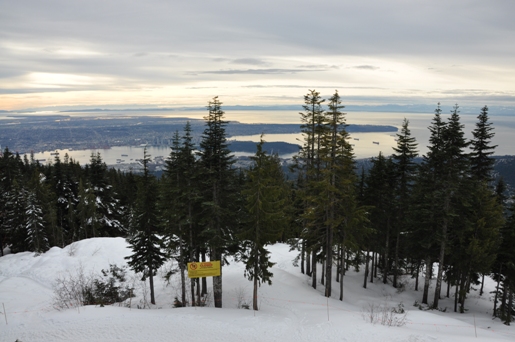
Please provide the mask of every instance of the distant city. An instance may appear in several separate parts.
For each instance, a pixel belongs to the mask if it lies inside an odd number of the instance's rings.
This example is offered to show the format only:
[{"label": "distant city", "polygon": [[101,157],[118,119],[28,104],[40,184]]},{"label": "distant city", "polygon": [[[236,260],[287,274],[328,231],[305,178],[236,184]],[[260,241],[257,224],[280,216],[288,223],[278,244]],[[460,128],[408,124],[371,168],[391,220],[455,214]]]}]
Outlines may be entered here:
[{"label": "distant city", "polygon": [[[74,150],[99,149],[109,149],[115,146],[143,146],[166,147],[170,146],[175,132],[182,136],[185,125],[189,121],[192,129],[193,143],[198,143],[205,128],[205,120],[182,118],[145,117],[111,117],[103,116],[81,117],[62,115],[10,115],[0,121],[0,144],[2,148],[8,147],[11,151],[23,154],[33,152],[53,151],[65,149]],[[227,137],[262,134],[288,134],[301,133],[300,124],[246,124],[233,121],[227,125]],[[349,125],[347,129],[351,132],[397,132],[397,127],[380,125]],[[255,152],[255,143],[238,142],[233,144],[231,148],[234,152]],[[293,153],[298,151],[298,146],[294,144],[283,142],[280,147],[283,153]],[[274,146],[269,142],[268,147],[273,150]]]}]

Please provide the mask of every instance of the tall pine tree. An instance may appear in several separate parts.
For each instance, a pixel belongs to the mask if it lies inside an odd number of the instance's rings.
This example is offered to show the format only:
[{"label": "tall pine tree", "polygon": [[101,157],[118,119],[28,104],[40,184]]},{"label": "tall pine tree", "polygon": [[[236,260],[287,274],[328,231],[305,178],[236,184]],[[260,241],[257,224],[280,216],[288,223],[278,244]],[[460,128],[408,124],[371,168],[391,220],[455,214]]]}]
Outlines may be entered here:
[{"label": "tall pine tree", "polygon": [[[220,260],[222,266],[225,261],[225,255],[235,244],[233,230],[236,224],[235,212],[231,207],[234,203],[236,192],[234,188],[235,173],[232,167],[234,160],[227,143],[226,134],[226,126],[228,122],[224,120],[224,112],[221,107],[222,104],[216,96],[208,105],[208,116],[204,118],[207,124],[201,139],[199,152],[201,168],[201,175],[203,184],[202,199],[202,213],[203,219],[201,223],[203,227],[202,234],[209,246],[210,260]],[[222,308],[222,268],[220,276],[213,278],[213,291],[215,307]]]},{"label": "tall pine tree", "polygon": [[275,264],[270,261],[270,256],[266,246],[277,241],[288,223],[287,208],[289,194],[280,162],[277,155],[268,156],[262,148],[264,141],[262,140],[257,146],[256,156],[251,157],[253,164],[247,172],[247,180],[242,194],[246,200],[246,209],[248,217],[239,236],[244,247],[242,258],[245,264],[245,276],[253,282],[253,309],[258,311],[258,298],[257,294],[258,286],[263,282],[270,284],[273,275],[269,269]]},{"label": "tall pine tree", "polygon": [[133,253],[126,258],[130,267],[136,272],[141,272],[143,275],[142,280],[149,279],[151,303],[156,304],[155,299],[153,278],[159,268],[166,260],[166,256],[163,250],[163,244],[159,229],[157,214],[157,188],[156,181],[153,176],[149,174],[148,164],[151,158],[144,149],[143,172],[138,188],[137,202],[136,206],[133,231],[133,235],[129,237],[128,242]]}]

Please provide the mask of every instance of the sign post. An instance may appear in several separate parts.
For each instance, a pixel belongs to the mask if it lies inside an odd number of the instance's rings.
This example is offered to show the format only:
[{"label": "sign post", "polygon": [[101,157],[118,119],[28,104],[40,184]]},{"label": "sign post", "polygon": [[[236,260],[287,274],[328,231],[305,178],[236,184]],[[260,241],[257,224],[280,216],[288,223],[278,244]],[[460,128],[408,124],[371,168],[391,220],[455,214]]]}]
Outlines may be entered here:
[{"label": "sign post", "polygon": [[209,261],[205,262],[192,262],[187,264],[188,270],[188,277],[191,278],[209,277],[214,276],[220,276],[220,261]]}]

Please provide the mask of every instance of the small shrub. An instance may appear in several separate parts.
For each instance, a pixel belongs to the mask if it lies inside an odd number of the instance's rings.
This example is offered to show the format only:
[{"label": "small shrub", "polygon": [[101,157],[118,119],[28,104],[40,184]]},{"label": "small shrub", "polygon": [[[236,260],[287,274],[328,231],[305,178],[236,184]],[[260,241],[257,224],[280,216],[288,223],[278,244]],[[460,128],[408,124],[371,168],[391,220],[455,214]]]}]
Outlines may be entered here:
[{"label": "small shrub", "polygon": [[367,307],[363,307],[362,314],[363,319],[367,322],[374,324],[378,323],[382,325],[399,327],[404,326],[407,322],[407,312],[405,312],[404,308],[402,303],[399,303],[397,307],[391,307],[385,304],[369,303]]},{"label": "small shrub", "polygon": [[250,309],[250,300],[247,299],[246,290],[247,289],[243,287],[239,287],[234,289],[235,296],[237,300],[237,308],[240,309]]},{"label": "small shrub", "polygon": [[404,292],[407,288],[408,284],[408,280],[402,280],[404,281],[400,281],[398,284],[396,292],[399,294]]},{"label": "small shrub", "polygon": [[91,287],[91,276],[87,276],[85,273],[82,264],[76,269],[75,273],[68,272],[64,274],[60,274],[55,281],[53,285],[54,298],[53,299],[53,306],[58,310],[73,308],[84,305],[84,296]]},{"label": "small shrub", "polygon": [[134,297],[133,288],[126,284],[126,268],[111,264],[109,270],[102,270],[100,276],[90,275],[86,275],[82,266],[79,267],[73,275],[71,272],[59,276],[53,284],[54,296],[53,305],[57,310],[88,305],[106,305],[124,301],[130,297]]},{"label": "small shrub", "polygon": [[405,312],[404,306],[402,302],[401,302],[396,306],[398,307],[393,308],[392,311],[397,314],[404,314]]},{"label": "small shrub", "polygon": [[212,300],[212,295],[211,291],[208,291],[206,295],[199,297],[201,298],[197,299],[196,305],[202,307],[210,307],[212,304],[213,298]]},{"label": "small shrub", "polygon": [[188,302],[184,303],[183,302],[179,300],[177,296],[175,296],[173,306],[174,308],[178,308],[187,306]]},{"label": "small shrub", "polygon": [[126,267],[120,267],[116,265],[110,264],[110,270],[101,270],[102,276],[93,280],[93,285],[91,288],[91,292],[87,294],[87,300],[84,305],[96,304],[107,305],[125,301],[127,299],[134,296],[133,293],[133,288],[126,284]]}]

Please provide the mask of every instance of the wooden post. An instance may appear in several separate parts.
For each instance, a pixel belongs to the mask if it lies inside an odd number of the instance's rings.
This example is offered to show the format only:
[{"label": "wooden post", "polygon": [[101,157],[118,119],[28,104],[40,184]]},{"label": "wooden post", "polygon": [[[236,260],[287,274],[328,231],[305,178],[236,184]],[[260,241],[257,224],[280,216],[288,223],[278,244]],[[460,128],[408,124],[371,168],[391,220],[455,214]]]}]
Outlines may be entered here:
[{"label": "wooden post", "polygon": [[7,326],[8,324],[7,318],[7,314],[6,312],[4,303],[2,303],[3,307],[4,314],[6,323]]},{"label": "wooden post", "polygon": [[330,321],[329,316],[329,307],[328,298],[330,297],[326,297],[327,299],[327,311],[328,321]]},{"label": "wooden post", "polygon": [[475,314],[473,315],[474,319],[474,324],[475,332],[475,336],[477,339],[477,330],[476,325]]}]

